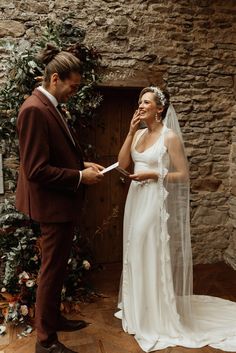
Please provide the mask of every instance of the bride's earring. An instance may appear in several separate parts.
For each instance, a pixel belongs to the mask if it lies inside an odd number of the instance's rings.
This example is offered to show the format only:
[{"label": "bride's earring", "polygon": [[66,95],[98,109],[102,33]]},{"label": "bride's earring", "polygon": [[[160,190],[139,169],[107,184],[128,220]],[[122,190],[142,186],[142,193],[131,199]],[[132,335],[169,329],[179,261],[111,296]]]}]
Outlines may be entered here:
[{"label": "bride's earring", "polygon": [[162,117],[158,116],[157,112],[155,115],[155,119],[157,123],[161,122],[161,118]]}]

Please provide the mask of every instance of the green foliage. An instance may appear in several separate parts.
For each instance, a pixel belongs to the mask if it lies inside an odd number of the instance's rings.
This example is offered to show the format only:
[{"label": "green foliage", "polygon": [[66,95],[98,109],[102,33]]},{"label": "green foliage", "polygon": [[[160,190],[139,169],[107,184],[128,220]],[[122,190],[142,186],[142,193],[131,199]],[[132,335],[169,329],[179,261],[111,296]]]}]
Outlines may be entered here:
[{"label": "green foliage", "polygon": [[[85,35],[85,31],[78,27],[73,27],[69,20],[56,24],[49,20],[40,38],[33,46],[26,49],[6,43],[6,47],[11,54],[8,64],[7,82],[0,92],[0,140],[6,157],[18,156],[18,145],[15,126],[18,112],[21,105],[37,84],[37,77],[43,75],[44,67],[36,60],[36,54],[49,42],[64,50],[68,50],[81,59],[83,69],[81,90],[68,102],[67,108],[71,115],[74,126],[89,125],[94,115],[95,108],[100,104],[101,98],[95,90],[98,79],[98,71],[100,63],[100,56],[95,48],[85,46],[83,42]],[[5,314],[5,320],[17,323],[27,320],[34,305],[38,274],[40,263],[40,232],[38,226],[30,221],[27,217],[17,212],[12,201],[6,199],[1,210],[0,222],[2,227],[0,233],[0,256],[1,260],[0,273],[2,274],[0,282],[0,302],[4,300],[10,304]],[[61,297],[66,300],[77,300],[81,294],[86,295],[86,287],[89,291],[85,281],[85,274],[90,266],[90,254],[86,237],[81,235],[77,229],[75,234],[71,256],[68,264],[69,270],[69,275]],[[16,179],[16,170],[7,168],[4,172],[8,177],[9,191],[13,191]]]},{"label": "green foliage", "polygon": [[100,103],[102,98],[96,91],[96,85],[99,79],[98,72],[101,58],[95,47],[87,47],[83,42],[85,34],[84,30],[78,27],[74,27],[68,20],[56,25],[53,21],[48,21],[46,26],[39,41],[35,43],[32,47],[26,49],[19,46],[14,46],[7,43],[5,45],[6,49],[11,53],[8,64],[7,82],[0,92],[0,110],[1,114],[0,131],[0,140],[7,141],[7,148],[11,150],[16,149],[16,132],[15,125],[17,116],[19,109],[26,97],[30,95],[32,91],[37,84],[37,78],[43,76],[44,67],[37,59],[37,55],[40,50],[45,47],[46,43],[50,43],[56,45],[59,49],[71,52],[81,60],[83,71],[81,88],[76,95],[74,95],[68,103],[67,107],[70,112],[73,122],[75,126],[87,125],[94,115],[94,111]]},{"label": "green foliage", "polygon": [[[1,259],[4,264],[4,275],[1,279],[1,287],[6,289],[7,292],[19,296],[19,300],[23,300],[22,295],[26,292],[22,286],[23,282],[19,280],[19,275],[24,271],[29,274],[29,280],[33,280],[35,285],[36,283],[37,274],[40,262],[40,253],[38,245],[35,243],[39,234],[39,229],[33,224],[22,214],[16,211],[14,205],[9,201],[5,200],[5,203],[2,205],[1,210],[0,222],[2,226],[0,241],[0,251]],[[35,294],[30,299],[30,305],[34,300]]]}]

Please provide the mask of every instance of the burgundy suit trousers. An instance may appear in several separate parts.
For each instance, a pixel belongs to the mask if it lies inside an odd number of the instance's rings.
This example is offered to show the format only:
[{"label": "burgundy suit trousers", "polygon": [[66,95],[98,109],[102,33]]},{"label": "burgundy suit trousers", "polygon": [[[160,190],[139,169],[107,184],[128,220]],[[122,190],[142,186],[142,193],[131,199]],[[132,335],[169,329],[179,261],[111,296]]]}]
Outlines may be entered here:
[{"label": "burgundy suit trousers", "polygon": [[74,233],[74,225],[71,221],[64,223],[40,223],[41,233],[41,240],[42,260],[36,299],[36,318],[37,338],[40,343],[45,344],[49,344],[57,339],[57,329],[60,313],[61,292],[66,273],[67,264],[71,250]]}]

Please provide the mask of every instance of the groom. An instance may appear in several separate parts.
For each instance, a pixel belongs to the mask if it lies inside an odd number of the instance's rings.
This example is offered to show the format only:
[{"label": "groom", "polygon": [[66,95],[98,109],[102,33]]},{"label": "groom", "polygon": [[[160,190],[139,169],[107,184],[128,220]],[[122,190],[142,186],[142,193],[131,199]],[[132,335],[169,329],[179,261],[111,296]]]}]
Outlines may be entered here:
[{"label": "groom", "polygon": [[36,324],[37,332],[36,353],[76,353],[59,342],[57,338],[57,331],[70,331],[79,330],[87,325],[83,320],[68,320],[60,314],[60,296],[66,272],[66,268],[71,249],[75,226],[80,220],[83,195],[83,184],[93,184],[99,182],[103,176],[100,171],[104,168],[94,163],[83,162],[82,152],[73,130],[67,125],[65,117],[58,104],[66,102],[77,90],[81,82],[81,63],[73,54],[57,50],[57,48],[48,45],[42,53],[41,58],[42,62],[46,64],[45,68],[43,85],[34,90],[32,94],[23,104],[20,110],[17,122],[17,128],[19,139],[20,161],[20,168],[16,194],[16,206],[18,210],[26,214],[32,219],[39,222],[41,230],[41,242],[42,260],[36,300]]}]

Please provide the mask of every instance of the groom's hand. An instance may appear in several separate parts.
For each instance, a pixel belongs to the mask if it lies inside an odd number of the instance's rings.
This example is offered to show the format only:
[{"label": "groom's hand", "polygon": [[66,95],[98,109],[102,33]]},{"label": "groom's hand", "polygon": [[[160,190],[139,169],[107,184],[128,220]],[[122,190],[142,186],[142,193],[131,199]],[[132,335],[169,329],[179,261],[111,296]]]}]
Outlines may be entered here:
[{"label": "groom's hand", "polygon": [[96,168],[92,166],[87,168],[83,170],[82,171],[82,177],[81,182],[85,184],[94,184],[99,182],[104,176],[99,170],[96,166]]},{"label": "groom's hand", "polygon": [[99,172],[101,172],[104,168],[104,167],[96,163],[90,162],[84,162],[85,169],[86,168],[87,168],[91,167],[95,170]]}]

